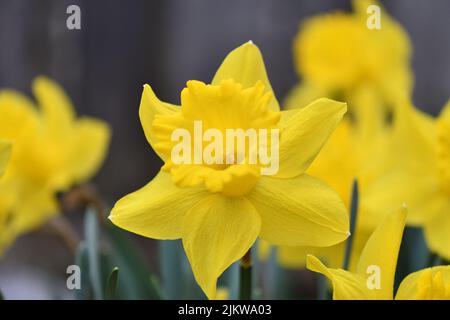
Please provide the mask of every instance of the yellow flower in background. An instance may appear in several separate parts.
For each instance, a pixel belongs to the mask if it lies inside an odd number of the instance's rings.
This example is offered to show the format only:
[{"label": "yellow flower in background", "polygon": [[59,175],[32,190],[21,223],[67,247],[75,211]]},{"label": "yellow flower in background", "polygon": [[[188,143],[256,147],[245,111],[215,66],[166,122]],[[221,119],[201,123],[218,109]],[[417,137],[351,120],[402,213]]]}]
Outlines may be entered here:
[{"label": "yellow flower in background", "polygon": [[230,296],[230,293],[228,289],[224,287],[219,287],[217,290],[216,296],[216,300],[229,300]]},{"label": "yellow flower in background", "polygon": [[[320,99],[301,109],[284,112],[280,110],[267,77],[263,60],[258,48],[253,43],[246,43],[229,54],[220,67],[210,85],[197,81],[189,81],[181,94],[181,107],[161,102],[147,84],[144,88],[140,109],[141,122],[148,141],[165,163],[158,175],[146,186],[118,201],[111,212],[110,219],[116,225],[130,231],[147,237],[159,239],[181,239],[197,282],[210,299],[216,298],[216,283],[218,278],[231,264],[244,256],[258,237],[279,245],[304,245],[329,246],[343,241],[348,235],[349,224],[344,204],[333,190],[319,180],[304,173],[342,117],[346,109],[346,104],[326,99]],[[261,175],[258,166],[245,163],[234,163],[229,165],[175,164],[169,156],[173,143],[170,138],[173,131],[181,127],[191,132],[195,120],[201,120],[205,128],[217,128],[220,132],[226,129],[275,128],[280,129],[279,152],[279,170],[274,176]]]},{"label": "yellow flower in background", "polygon": [[40,226],[59,210],[56,196],[57,192],[67,190],[71,185],[83,182],[93,176],[99,168],[106,154],[110,136],[109,126],[102,121],[87,117],[77,119],[71,102],[59,85],[47,78],[39,77],[33,83],[33,92],[37,100],[37,105],[19,92],[11,90],[0,90],[0,138],[11,140],[14,146],[9,164],[4,177],[0,182],[0,250],[5,248],[17,236]]},{"label": "yellow flower in background", "polygon": [[393,136],[385,160],[388,170],[371,184],[367,191],[367,196],[364,200],[363,205],[368,211],[372,213],[379,209],[383,210],[399,202],[406,202],[409,208],[408,223],[415,226],[423,226],[427,243],[430,249],[446,259],[450,259],[450,240],[449,235],[450,223],[450,101],[443,109],[436,120],[415,108],[409,103],[405,103],[402,108],[398,108]]},{"label": "yellow flower in background", "polygon": [[[308,174],[324,181],[337,191],[349,212],[353,180],[357,179],[359,188],[359,202],[364,198],[367,186],[375,179],[384,172],[384,165],[383,160],[391,134],[391,127],[374,128],[371,110],[376,104],[376,100],[368,90],[365,95],[360,97],[364,102],[359,123],[354,123],[350,118],[344,118],[339,124],[307,171]],[[344,255],[345,245],[341,243],[331,247],[320,248],[308,247],[277,247],[277,254],[280,265],[290,268],[298,268],[305,267],[306,254],[313,254],[325,260],[331,267],[338,267],[342,266]],[[356,228],[352,240],[352,250],[350,258],[350,270],[354,270],[360,254],[368,238],[383,218],[376,215],[369,214],[359,205]],[[262,259],[268,258],[266,244],[262,243],[260,250]]]},{"label": "yellow flower in background", "polygon": [[[387,216],[370,237],[363,250],[355,272],[351,272],[341,269],[328,268],[322,262],[312,255],[307,257],[307,268],[324,275],[332,282],[334,300],[390,300],[394,298],[394,281],[397,259],[406,219],[406,209]],[[435,299],[450,299],[450,266],[440,266],[421,270],[407,276],[401,283],[395,296],[396,300]]]},{"label": "yellow flower in background", "polygon": [[450,300],[450,266],[435,266],[437,267],[428,268],[412,273],[405,278],[400,285],[400,286],[396,295],[396,299],[401,300]]},{"label": "yellow flower in background", "polygon": [[258,252],[259,258],[263,261],[267,261],[271,253],[272,249],[276,250],[276,258],[280,266],[290,269],[301,269],[306,267],[306,257],[311,254],[319,257],[325,261],[331,267],[338,268],[342,266],[344,256],[345,242],[342,242],[336,245],[327,247],[297,246],[277,246],[275,247],[266,241],[260,240],[258,243]]},{"label": "yellow flower in background", "polygon": [[2,176],[6,168],[10,158],[11,154],[11,144],[5,141],[1,140],[0,141],[0,177]]},{"label": "yellow flower in background", "polygon": [[356,112],[361,105],[355,97],[359,90],[365,90],[369,89],[375,92],[381,103],[377,111],[392,107],[398,100],[411,92],[412,84],[412,73],[410,69],[410,45],[408,37],[403,29],[385,10],[381,10],[381,29],[370,30],[367,26],[367,20],[369,16],[366,10],[371,3],[382,7],[377,1],[354,0],[352,13],[337,12],[317,16],[309,19],[302,23],[300,30],[294,41],[294,61],[297,72],[303,81],[293,89],[285,103],[288,108],[299,107],[319,97],[325,96],[348,102],[350,112]]},{"label": "yellow flower in background", "polygon": [[[303,23],[294,43],[294,55],[297,71],[303,80],[289,95],[286,100],[287,107],[293,110],[321,96],[334,97],[349,103],[349,114],[339,125],[309,169],[307,173],[324,181],[336,190],[349,208],[352,181],[358,179],[360,203],[365,196],[367,186],[385,171],[386,165],[384,160],[392,130],[389,117],[401,99],[411,90],[410,51],[409,40],[401,27],[383,10],[381,14],[381,30],[370,30],[367,26],[367,7],[371,4],[379,4],[374,1],[357,0],[353,2],[354,13],[344,13],[340,12],[314,17]],[[303,267],[307,253],[315,254],[325,260],[333,267],[341,267],[345,248],[343,244],[328,248],[277,247],[280,264],[289,267]],[[359,206],[350,262],[350,270],[355,270],[357,262],[366,241],[382,219],[377,209],[374,214],[367,213],[363,206]],[[385,211],[391,211],[401,201]]]}]

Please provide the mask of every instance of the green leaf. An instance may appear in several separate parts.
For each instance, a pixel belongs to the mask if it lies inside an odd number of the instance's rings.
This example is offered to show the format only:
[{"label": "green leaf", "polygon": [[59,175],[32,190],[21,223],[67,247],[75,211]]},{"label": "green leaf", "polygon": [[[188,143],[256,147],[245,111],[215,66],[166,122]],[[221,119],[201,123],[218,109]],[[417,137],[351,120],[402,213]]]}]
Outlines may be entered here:
[{"label": "green leaf", "polygon": [[116,266],[120,269],[120,276],[118,280],[116,295],[117,299],[153,299],[155,300],[162,299],[160,288],[156,283],[156,278],[152,273],[136,249],[135,246],[129,239],[130,234],[121,230],[108,221],[105,226],[105,234],[108,246],[107,255],[112,268]]},{"label": "green leaf", "polygon": [[107,300],[112,300],[116,298],[116,291],[117,283],[119,272],[119,268],[115,267],[111,272],[107,280],[106,287],[105,295]]},{"label": "green leaf", "polygon": [[358,181],[355,179],[352,186],[352,191],[350,209],[350,235],[346,241],[345,256],[344,255],[343,268],[344,270],[348,270],[349,268],[351,256],[353,239],[354,239],[355,235],[356,226],[359,203],[359,190]]},{"label": "green leaf", "polygon": [[170,300],[175,299],[184,299],[185,286],[183,264],[183,248],[180,240],[165,240],[159,242],[159,251],[161,268],[162,285],[165,298]]},{"label": "green leaf", "polygon": [[87,248],[88,263],[89,277],[91,284],[93,292],[93,298],[99,300],[103,299],[103,293],[101,275],[98,240],[99,239],[98,230],[98,221],[96,211],[92,208],[88,208],[86,212],[85,219],[84,229]]},{"label": "green leaf", "polygon": [[92,299],[92,288],[90,282],[89,269],[88,256],[87,247],[85,242],[81,242],[78,247],[77,253],[75,257],[75,264],[79,266],[81,271],[81,289],[75,291],[75,296],[77,300],[85,300]]}]

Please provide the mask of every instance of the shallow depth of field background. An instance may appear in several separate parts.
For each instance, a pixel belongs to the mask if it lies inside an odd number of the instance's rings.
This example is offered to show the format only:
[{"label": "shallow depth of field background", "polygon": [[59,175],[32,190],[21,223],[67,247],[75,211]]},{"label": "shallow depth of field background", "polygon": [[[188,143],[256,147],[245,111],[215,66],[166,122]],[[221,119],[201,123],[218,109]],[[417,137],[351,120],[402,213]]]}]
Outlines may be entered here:
[{"label": "shallow depth of field background", "polygon": [[[150,83],[161,100],[179,103],[179,94],[187,80],[194,79],[208,82],[227,53],[250,39],[259,46],[263,54],[274,90],[281,101],[297,80],[293,65],[291,43],[303,18],[336,9],[350,10],[350,1],[340,0],[188,0],[94,0],[0,0],[0,87],[14,88],[29,94],[31,81],[36,75],[43,74],[52,77],[63,85],[73,100],[79,114],[96,116],[109,122],[114,132],[109,155],[95,182],[104,198],[111,205],[122,196],[146,184],[158,171],[161,163],[146,142],[138,117],[138,108],[143,83]],[[448,26],[450,15],[450,0],[391,0],[381,1],[386,8],[404,27],[410,36],[413,48],[413,69],[415,76],[414,99],[416,106],[435,115],[447,101],[450,87],[450,30]],[[65,289],[65,268],[74,261],[55,236],[44,229],[20,238],[0,261],[0,286],[7,298],[71,298],[71,292]],[[150,269],[157,271],[156,241],[135,236],[147,259]],[[82,30],[71,31],[66,28],[66,8],[72,4],[80,5]],[[81,213],[71,212],[67,215],[77,226],[81,224]]]}]

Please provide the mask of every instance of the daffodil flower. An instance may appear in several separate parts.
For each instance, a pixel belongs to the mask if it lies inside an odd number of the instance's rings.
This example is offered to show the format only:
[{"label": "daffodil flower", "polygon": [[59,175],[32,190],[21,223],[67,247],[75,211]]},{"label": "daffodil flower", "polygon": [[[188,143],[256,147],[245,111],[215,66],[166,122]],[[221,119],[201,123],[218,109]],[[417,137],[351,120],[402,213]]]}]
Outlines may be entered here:
[{"label": "daffodil flower", "polygon": [[11,144],[5,141],[1,140],[0,141],[0,177],[2,176],[5,170],[10,158],[11,154]]},{"label": "daffodil flower", "polygon": [[[307,173],[323,180],[336,190],[348,207],[352,181],[357,178],[360,189],[360,199],[365,197],[367,185],[383,173],[385,168],[381,155],[386,153],[391,131],[391,127],[387,120],[390,112],[394,111],[399,101],[411,90],[410,47],[408,37],[399,24],[392,19],[377,1],[367,0],[354,0],[352,13],[337,12],[310,18],[301,25],[300,30],[294,41],[294,57],[297,72],[302,77],[302,83],[296,86],[287,97],[285,105],[290,109],[298,108],[321,96],[332,97],[349,102],[349,117],[345,118],[339,125],[309,169]],[[330,248],[302,247],[277,247],[279,262],[286,267],[304,267],[307,252],[312,253],[324,259],[333,267],[341,267],[345,245],[339,244]],[[367,213],[360,205],[350,260],[350,270],[354,270],[363,246],[380,221],[379,210]],[[368,13],[367,8],[371,5],[378,5],[381,10],[382,29],[378,30],[370,30],[367,26]],[[267,252],[265,243],[262,243],[262,257]]]},{"label": "daffodil flower", "polygon": [[450,101],[443,109],[438,118],[434,119],[416,109],[408,102],[403,105],[397,112],[394,132],[388,152],[389,156],[385,159],[387,168],[386,173],[380,176],[370,184],[363,204],[369,212],[374,212],[378,208],[385,209],[399,202],[406,202],[409,208],[408,223],[412,225],[424,227],[427,244],[434,251],[446,259],[450,259],[450,240],[449,236],[450,222]]},{"label": "daffodil flower", "polygon": [[110,133],[108,125],[102,121],[86,117],[77,119],[71,102],[60,86],[51,80],[41,76],[33,82],[33,91],[37,101],[37,105],[25,96],[13,90],[0,90],[0,138],[10,140],[14,145],[10,162],[3,178],[0,183],[0,251],[13,241],[15,237],[40,226],[60,210],[55,193],[67,190],[71,185],[86,181],[98,170],[106,154]]},{"label": "daffodil flower", "polygon": [[[324,275],[331,281],[333,289],[333,300],[392,300],[394,296],[394,280],[397,260],[406,219],[406,207],[401,210],[387,216],[370,237],[365,246],[361,255],[355,272],[350,272],[346,270],[329,268],[313,255],[307,256],[307,268]],[[439,266],[421,270],[407,276],[402,282],[394,298],[402,300],[409,299],[450,299],[450,266]]]},{"label": "daffodil flower", "polygon": [[[281,112],[271,88],[260,52],[254,44],[247,43],[228,54],[210,84],[190,80],[181,94],[181,107],[162,102],[157,98],[149,86],[145,84],[140,107],[140,118],[146,136],[150,144],[165,163],[158,175],[146,186],[118,201],[111,212],[110,218],[114,224],[127,230],[147,237],[159,239],[181,239],[197,282],[210,299],[216,298],[216,280],[231,264],[244,256],[258,237],[279,245],[304,245],[329,246],[343,241],[348,237],[349,223],[344,204],[335,191],[319,180],[304,173],[346,111],[346,105],[329,99],[320,99],[299,110]],[[175,164],[171,158],[171,135],[175,129],[182,128],[191,132],[196,120],[201,120],[205,128],[217,128],[221,133],[227,129],[276,128],[280,129],[279,152],[279,171],[273,175],[261,175],[258,164],[254,165],[238,162],[226,165],[209,164]],[[231,151],[227,156],[235,154],[237,150]]]},{"label": "daffodil flower", "polygon": [[[372,91],[379,101],[377,108],[373,110],[372,123],[376,123],[376,120],[384,120],[385,112],[395,105],[399,99],[410,93],[412,89],[412,74],[410,66],[411,47],[409,39],[403,28],[386,12],[378,1],[368,0],[353,0],[353,13],[335,12],[313,17],[302,22],[299,32],[295,38],[293,50],[296,70],[302,79],[302,83],[293,88],[286,101],[286,107],[291,108],[302,106],[319,97],[325,96],[345,101],[349,104],[349,111],[358,117],[359,109],[364,107],[364,102],[359,99],[360,91]],[[381,28],[374,30],[368,29],[367,22],[369,16],[367,12],[368,5],[377,5],[381,10]]]}]

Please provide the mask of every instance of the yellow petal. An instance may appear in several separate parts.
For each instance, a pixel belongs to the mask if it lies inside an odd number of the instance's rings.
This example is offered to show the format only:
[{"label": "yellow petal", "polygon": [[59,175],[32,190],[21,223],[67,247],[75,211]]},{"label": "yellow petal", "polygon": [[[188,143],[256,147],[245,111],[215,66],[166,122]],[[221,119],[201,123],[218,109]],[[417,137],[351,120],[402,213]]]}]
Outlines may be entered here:
[{"label": "yellow petal", "polygon": [[140,121],[144,131],[147,140],[152,147],[160,158],[164,160],[164,158],[161,154],[157,152],[154,146],[156,145],[157,141],[153,127],[153,121],[156,115],[169,115],[174,113],[178,111],[179,107],[160,101],[156,96],[150,86],[146,84],[144,87],[141,99],[139,110]]},{"label": "yellow petal", "polygon": [[289,91],[288,95],[285,100],[283,106],[287,109],[294,109],[301,108],[322,97],[328,97],[330,93],[326,90],[311,83],[307,82],[303,82],[298,84]]},{"label": "yellow petal", "polygon": [[438,177],[432,173],[431,168],[429,170],[425,167],[420,170],[410,163],[403,162],[401,166],[396,166],[382,175],[366,187],[365,197],[362,198],[361,206],[367,209],[369,215],[365,217],[365,227],[370,228],[376,226],[380,218],[380,213],[391,211],[393,207],[397,207],[405,202],[408,207],[408,223],[412,225],[421,225],[433,218],[442,211],[442,197],[440,197],[440,187]]},{"label": "yellow petal", "polygon": [[203,189],[197,188],[178,188],[172,182],[168,173],[160,172],[151,182],[142,188],[124,197],[117,202],[111,212],[109,219],[117,226],[134,233],[151,238],[162,239],[177,239],[181,237],[183,218],[188,210],[207,194]]},{"label": "yellow petal", "polygon": [[409,274],[401,283],[396,295],[396,300],[450,300],[450,266],[438,266],[436,267],[428,268]]},{"label": "yellow petal", "polygon": [[[266,71],[262,55],[257,46],[250,42],[247,42],[234,50],[228,54],[217,71],[211,83],[214,85],[219,85],[224,80],[233,79],[242,85],[244,89],[255,85],[257,81],[262,81],[266,89],[273,92]],[[280,107],[273,93],[269,104],[269,108],[274,111],[280,111]]]},{"label": "yellow petal", "polygon": [[57,138],[62,139],[61,135],[67,134],[71,128],[72,122],[75,117],[75,113],[74,108],[70,99],[60,85],[51,79],[42,76],[36,78],[33,82],[32,88],[35,96],[41,109],[43,119],[50,134]]},{"label": "yellow petal", "polygon": [[278,179],[265,176],[260,178],[255,188],[248,197],[262,217],[261,238],[274,244],[292,246],[330,246],[343,241],[348,237],[349,224],[348,217],[344,204],[335,191],[319,180],[305,174],[292,179]]},{"label": "yellow petal", "polygon": [[262,261],[266,261],[269,257],[272,251],[272,245],[266,241],[262,239],[259,239],[258,242],[258,256]]},{"label": "yellow petal", "polygon": [[345,241],[336,245],[328,247],[296,247],[282,246],[278,247],[278,260],[280,264],[284,267],[289,268],[304,268],[306,265],[306,259],[308,254],[313,254],[317,256],[322,260],[326,262],[329,267],[333,268],[337,268],[343,265],[342,264],[345,246]]},{"label": "yellow petal", "polygon": [[59,212],[59,205],[54,194],[53,190],[41,188],[28,188],[25,192],[21,192],[20,196],[23,200],[20,204],[16,204],[8,225],[14,232],[17,235],[23,234],[39,228],[51,218]]},{"label": "yellow petal", "polygon": [[0,177],[2,176],[10,159],[11,153],[12,147],[11,149],[11,144],[3,140],[0,140]]},{"label": "yellow petal", "polygon": [[282,122],[279,154],[280,168],[277,176],[281,178],[289,178],[294,177],[302,173],[307,169],[340,121],[347,108],[345,103],[342,103],[325,98],[321,98],[313,102],[307,106],[297,111],[296,114],[292,115],[293,110],[288,111],[289,119],[283,122],[283,117],[286,113],[282,111]]},{"label": "yellow petal", "polygon": [[110,128],[105,122],[91,118],[82,118],[74,123],[74,139],[72,147],[70,160],[73,167],[72,167],[71,171],[74,175],[75,183],[85,182],[97,172],[106,156],[110,138]]},{"label": "yellow petal", "polygon": [[32,102],[25,96],[20,93],[13,90],[2,90],[0,93],[0,135],[3,139],[7,139],[14,143],[19,139],[25,135],[30,135],[31,132],[35,133],[39,124],[38,115]]},{"label": "yellow petal", "polygon": [[320,273],[326,276],[331,281],[333,288],[333,300],[359,300],[374,299],[373,292],[367,288],[366,279],[360,275],[340,269],[334,269],[328,268],[318,259],[314,256],[308,254],[307,259],[307,268],[312,271]]},{"label": "yellow petal", "polygon": [[424,228],[426,241],[428,246],[431,250],[447,260],[450,261],[450,199],[442,200],[446,202],[442,207],[441,214],[437,215],[431,220],[425,224]]},{"label": "yellow petal", "polygon": [[229,300],[230,294],[229,289],[228,289],[224,287],[220,287],[217,289],[216,300]]},{"label": "yellow petal", "polygon": [[374,266],[378,267],[380,271],[380,289],[373,290],[378,299],[393,299],[393,289],[397,259],[399,251],[406,219],[406,208],[400,210],[390,215],[381,223],[370,237],[365,246],[361,254],[356,273],[365,278],[368,274],[369,267]]},{"label": "yellow petal", "polygon": [[259,234],[261,223],[258,213],[247,199],[229,198],[218,195],[213,195],[203,200],[193,207],[185,216],[183,226],[183,245],[192,268],[196,280],[209,299],[216,299],[216,285],[218,277],[234,262],[243,257],[246,252],[250,249]]}]

